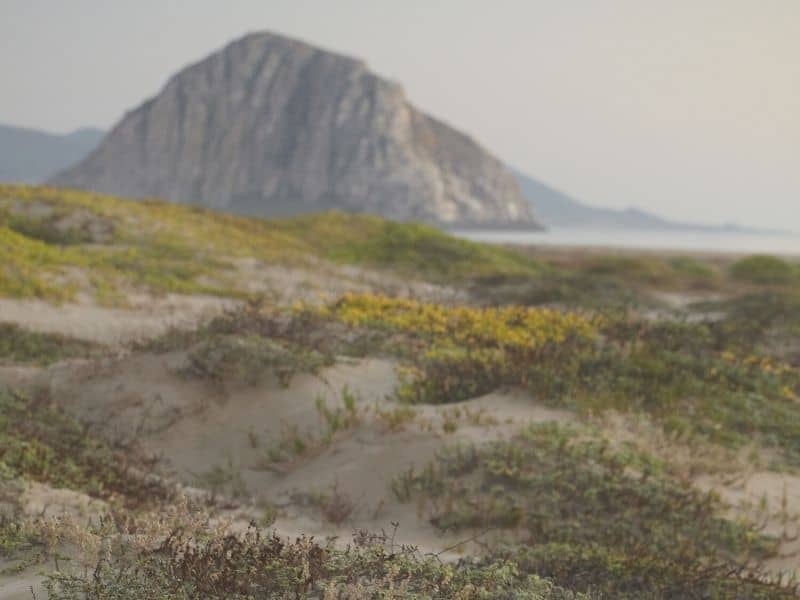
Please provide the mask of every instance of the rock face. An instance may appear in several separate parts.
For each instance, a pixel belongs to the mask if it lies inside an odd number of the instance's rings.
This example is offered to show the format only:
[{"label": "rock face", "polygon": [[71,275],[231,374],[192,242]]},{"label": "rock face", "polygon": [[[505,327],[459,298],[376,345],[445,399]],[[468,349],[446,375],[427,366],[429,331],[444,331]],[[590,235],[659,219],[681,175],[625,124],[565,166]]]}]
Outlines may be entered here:
[{"label": "rock face", "polygon": [[51,178],[51,185],[80,188],[130,197],[158,197],[229,211],[260,215],[279,215],[330,209],[373,213],[397,220],[415,220],[447,225],[472,225],[538,227],[513,175],[472,139],[410,106],[401,87],[370,72],[363,62],[269,33],[248,35],[172,77],[160,94],[124,116],[93,153],[78,165]]}]

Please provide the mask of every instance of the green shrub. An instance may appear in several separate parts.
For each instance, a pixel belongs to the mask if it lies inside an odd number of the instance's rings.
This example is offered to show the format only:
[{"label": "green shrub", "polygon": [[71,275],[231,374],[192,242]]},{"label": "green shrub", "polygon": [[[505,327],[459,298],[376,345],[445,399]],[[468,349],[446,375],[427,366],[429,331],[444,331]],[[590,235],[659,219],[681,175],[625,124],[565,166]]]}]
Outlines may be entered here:
[{"label": "green shrub", "polygon": [[634,286],[614,277],[584,273],[565,272],[552,270],[531,277],[493,277],[476,280],[470,288],[472,295],[480,300],[493,305],[498,304],[538,305],[554,304],[570,307],[607,311],[613,309],[619,309],[646,304],[648,298]]},{"label": "green shrub", "polygon": [[457,238],[431,226],[412,223],[398,223],[372,216],[332,212],[322,215],[305,216],[274,223],[281,229],[303,238],[325,257],[337,262],[392,269],[403,274],[439,281],[452,282],[466,281],[489,275],[530,275],[540,272],[544,267],[517,251]]},{"label": "green shrub", "polygon": [[288,385],[294,375],[300,372],[316,373],[320,368],[332,364],[333,358],[314,351],[295,347],[288,347],[280,342],[254,334],[244,335],[214,335],[203,341],[188,354],[189,367],[185,370],[190,375],[208,379],[216,383],[236,382],[256,385],[266,373],[275,373],[283,385]]},{"label": "green shrub", "polygon": [[712,325],[712,329],[718,340],[717,346],[751,353],[758,351],[770,354],[782,355],[787,347],[791,347],[794,340],[800,337],[800,295],[796,291],[776,290],[750,294],[720,301],[706,303],[696,306],[696,309],[721,313],[724,317]]},{"label": "green shrub", "polygon": [[[387,330],[403,336],[397,350],[389,343],[382,348],[402,361],[397,396],[407,402],[436,404],[460,402],[506,386],[522,386],[547,404],[588,413],[602,413],[609,410],[646,413],[669,429],[678,429],[735,448],[754,441],[781,450],[789,461],[800,465],[800,374],[779,355],[771,355],[756,346],[760,338],[751,328],[768,332],[775,328],[791,334],[790,323],[800,323],[800,309],[790,295],[742,304],[725,319],[704,323],[673,321],[653,322],[623,315],[594,318],[551,310],[510,307],[483,309],[444,306],[368,295],[349,295],[325,309],[310,314],[347,323],[356,331]],[[753,310],[768,321],[752,321]]]},{"label": "green shrub", "polygon": [[798,279],[793,265],[777,257],[765,255],[755,255],[738,260],[730,268],[731,275],[735,280],[756,284],[788,284]]},{"label": "green shrub", "polygon": [[628,282],[649,285],[665,285],[671,283],[675,280],[675,274],[669,265],[658,259],[623,256],[601,256],[589,260],[582,267],[582,272],[592,275],[612,276]]},{"label": "green shrub", "polygon": [[444,600],[474,600],[496,598],[536,600],[590,600],[589,596],[573,593],[538,577],[521,572],[512,561],[462,561],[457,564],[446,564],[434,557],[423,557],[412,548],[395,546],[388,536],[358,533],[349,547],[343,550],[302,537],[292,542],[273,536],[264,536],[252,527],[245,535],[219,534],[198,540],[185,531],[175,531],[156,550],[140,552],[133,561],[117,557],[100,561],[96,569],[75,575],[64,572],[51,574],[47,586],[50,600],[77,600],[81,598],[102,598],[106,600],[134,600],[156,598],[163,600],[191,600],[197,598],[227,600],[258,600],[300,598],[382,598],[388,600],[421,600],[433,598]]},{"label": "green shrub", "polygon": [[718,278],[717,272],[708,264],[691,257],[685,256],[674,258],[668,262],[670,266],[676,274],[680,281],[692,288],[708,288],[713,287]]},{"label": "green shrub", "polygon": [[172,493],[159,479],[144,480],[143,476],[153,471],[154,462],[146,458],[134,448],[115,448],[54,405],[45,397],[32,400],[0,391],[0,479],[20,479],[42,482],[53,486],[82,491],[94,497],[120,500],[130,505],[148,504],[169,498]]},{"label": "green shrub", "polygon": [[115,229],[113,222],[87,211],[79,211],[69,212],[54,204],[49,206],[51,210],[49,215],[37,217],[27,216],[7,211],[0,211],[0,223],[14,231],[30,238],[52,245],[68,246],[73,245],[96,243],[109,243],[114,239]]},{"label": "green shrub", "polygon": [[615,449],[607,441],[591,437],[587,432],[550,423],[533,425],[514,438],[474,447],[457,446],[440,454],[434,462],[420,472],[405,473],[392,486],[401,501],[426,500],[432,524],[445,531],[499,530],[486,545],[488,557],[520,564],[524,573],[537,573],[568,589],[597,592],[600,597],[620,599],[660,598],[791,598],[791,588],[766,583],[763,561],[778,554],[778,541],[760,535],[755,524],[721,518],[724,506],[714,494],[707,494],[668,476],[658,461],[627,448]]},{"label": "green shrub", "polygon": [[7,323],[0,323],[0,363],[8,361],[14,363],[41,365],[45,366],[69,358],[82,358],[90,356],[97,352],[99,347],[92,343],[56,334],[47,334],[28,331],[15,324]]}]

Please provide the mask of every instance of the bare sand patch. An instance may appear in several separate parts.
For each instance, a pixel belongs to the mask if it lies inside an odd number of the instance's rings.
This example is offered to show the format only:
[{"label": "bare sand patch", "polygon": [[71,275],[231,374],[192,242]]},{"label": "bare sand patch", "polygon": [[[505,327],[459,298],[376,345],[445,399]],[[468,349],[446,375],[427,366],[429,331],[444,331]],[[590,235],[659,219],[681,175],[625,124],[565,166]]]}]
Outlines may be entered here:
[{"label": "bare sand patch", "polygon": [[[32,567],[20,573],[16,573],[12,575],[0,575],[0,600],[31,600],[34,598],[46,598],[44,589],[42,584],[44,579],[41,575],[38,575],[39,567]],[[4,564],[4,561],[0,560],[0,572],[6,568],[14,565],[9,564]]]},{"label": "bare sand patch", "polygon": [[392,273],[357,266],[336,264],[321,260],[311,260],[311,267],[288,266],[275,264],[268,264],[252,258],[245,258],[236,260],[236,278],[240,284],[251,292],[264,294],[268,299],[278,304],[287,304],[298,300],[315,303],[336,297],[348,292],[371,292],[441,301],[465,300],[466,294],[461,290],[419,280],[408,279]]},{"label": "bare sand patch", "polygon": [[171,295],[163,298],[143,297],[131,298],[130,308],[108,308],[89,301],[59,305],[37,300],[0,298],[0,322],[12,322],[31,330],[44,333],[55,333],[112,346],[117,346],[140,339],[154,337],[174,327],[187,328],[235,306],[236,302],[229,299],[204,296],[185,296]]},{"label": "bare sand patch", "polygon": [[[240,300],[214,296],[169,294],[164,296],[154,296],[130,291],[125,294],[125,307],[101,306],[86,294],[80,294],[75,302],[57,304],[35,299],[0,298],[0,322],[11,322],[36,332],[54,333],[117,347],[136,341],[154,338],[172,328],[189,329],[241,304]],[[395,275],[367,269],[332,264],[322,261],[312,269],[264,263],[253,259],[240,259],[232,276],[238,281],[237,288],[242,288],[278,306],[289,305],[297,301],[316,304],[330,300],[348,292],[376,292],[441,301],[463,300],[466,296],[463,291],[420,281],[407,280]]]},{"label": "bare sand patch", "polygon": [[0,389],[5,388],[13,390],[17,389],[24,390],[32,388],[39,380],[44,370],[37,367],[11,366],[0,366]]},{"label": "bare sand patch", "polygon": [[[221,474],[237,486],[244,512],[231,515],[245,522],[260,517],[257,505],[277,509],[276,529],[281,535],[306,534],[349,540],[354,530],[389,531],[398,523],[396,542],[416,545],[432,553],[461,541],[436,530],[419,507],[399,502],[391,492],[391,479],[412,467],[420,470],[449,444],[476,444],[506,437],[530,422],[575,420],[571,413],[544,407],[522,390],[499,391],[469,401],[445,405],[402,405],[391,398],[397,382],[394,363],[383,359],[341,360],[317,375],[299,374],[285,387],[268,374],[255,386],[243,384],[226,389],[179,375],[183,352],[162,356],[139,354],[102,362],[55,365],[39,380],[72,414],[102,427],[102,433],[112,437],[135,438],[147,451],[162,457],[165,468],[183,484],[212,490]],[[355,398],[355,421],[326,438],[326,419],[320,411],[320,402],[331,410],[343,410],[343,392]],[[268,449],[285,442],[288,431],[303,440],[309,450],[293,459],[273,465],[264,465]],[[331,523],[319,506],[320,496],[339,493],[354,505],[342,522]],[[395,421],[395,410],[412,412]]]},{"label": "bare sand patch", "polygon": [[108,509],[108,505],[102,501],[72,490],[56,488],[36,482],[27,482],[18,500],[23,516],[33,518],[71,517],[81,521],[96,520]]}]

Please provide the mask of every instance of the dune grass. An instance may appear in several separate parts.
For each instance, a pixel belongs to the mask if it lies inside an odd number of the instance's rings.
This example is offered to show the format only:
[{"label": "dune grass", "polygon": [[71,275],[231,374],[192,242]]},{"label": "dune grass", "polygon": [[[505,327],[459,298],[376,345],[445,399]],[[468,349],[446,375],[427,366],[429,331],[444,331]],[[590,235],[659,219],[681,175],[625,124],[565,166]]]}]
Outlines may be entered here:
[{"label": "dune grass", "polygon": [[184,530],[176,530],[155,549],[142,550],[129,558],[117,555],[98,561],[96,567],[77,574],[57,572],[50,575],[47,584],[50,600],[72,600],[85,597],[109,600],[138,600],[144,598],[171,600],[207,599],[243,600],[319,598],[344,599],[379,598],[389,600],[409,599],[476,600],[494,598],[510,598],[530,600],[594,600],[594,596],[573,593],[536,576],[523,572],[511,561],[464,561],[458,564],[448,564],[430,556],[423,556],[413,548],[396,546],[389,535],[359,533],[346,550],[305,537],[291,541],[263,534],[253,527],[241,536],[216,526],[197,539]]},{"label": "dune grass", "polygon": [[0,296],[44,298],[55,301],[73,300],[79,291],[88,291],[103,303],[124,303],[125,292],[132,289],[155,293],[210,294],[237,297],[248,296],[247,283],[237,276],[237,261],[248,258],[264,263],[293,264],[321,268],[321,259],[342,264],[371,267],[441,283],[461,282],[484,274],[531,275],[542,269],[535,261],[516,252],[457,239],[426,225],[392,223],[377,217],[331,213],[276,220],[241,217],[188,206],[152,200],[134,202],[86,192],[39,187],[1,185],[0,196]]},{"label": "dune grass", "polygon": [[34,481],[83,492],[93,497],[116,501],[129,506],[147,505],[170,496],[171,491],[158,480],[145,481],[141,476],[152,471],[153,462],[131,448],[116,448],[62,410],[51,403],[48,397],[29,398],[0,390],[0,480]]},{"label": "dune grass", "polygon": [[[172,331],[131,350],[187,353],[186,376],[218,383],[253,384],[268,370],[287,382],[295,372],[316,372],[340,355],[386,356],[400,363],[399,410],[414,411],[413,403],[451,404],[508,386],[522,387],[540,402],[586,414],[642,413],[679,443],[691,437],[736,450],[750,444],[773,450],[769,457],[781,468],[800,466],[800,358],[795,341],[800,334],[797,265],[772,257],[749,257],[728,265],[687,258],[591,256],[565,264],[549,263],[513,250],[459,240],[430,227],[338,213],[274,220],[247,218],[153,200],[134,202],[88,193],[39,187],[0,186],[0,296],[69,301],[86,292],[105,304],[124,304],[128,291],[249,296],[236,272],[240,259],[321,268],[331,263],[360,266],[472,289],[488,306],[441,304],[367,294],[349,294],[323,307],[265,308],[253,303],[187,332]],[[673,478],[663,463],[629,447],[613,448],[584,431],[549,425],[530,427],[511,439],[474,447],[453,447],[426,466],[397,475],[392,489],[399,500],[416,502],[438,529],[466,534],[487,528],[506,532],[505,543],[485,547],[481,557],[452,566],[394,546],[390,538],[364,534],[346,551],[304,539],[291,544],[251,531],[245,536],[176,529],[153,548],[115,555],[81,574],[55,573],[50,578],[51,598],[229,597],[236,598],[339,594],[330,597],[399,597],[568,599],[573,598],[791,598],[793,591],[768,580],[760,561],[775,556],[776,544],[750,523],[724,520],[721,501]],[[112,446],[43,397],[31,400],[0,391],[0,481],[37,481],[133,507],[168,501],[171,494],[158,479],[141,480],[154,466],[132,449]],[[696,307],[722,314],[716,322],[653,321],[616,309],[641,300],[652,289],[747,291],[751,293]],[[43,365],[97,351],[91,344],[0,324],[0,362]],[[0,519],[0,555],[36,542],[23,530]],[[352,415],[318,404],[332,432]],[[130,534],[123,520],[113,520],[117,536]],[[285,459],[282,448],[267,447],[273,461]],[[555,302],[573,310],[530,306]]]},{"label": "dune grass", "polygon": [[427,225],[389,222],[378,217],[335,212],[272,220],[218,213],[202,208],[154,200],[131,201],[92,193],[43,187],[0,185],[0,296],[44,298],[53,301],[69,301],[86,291],[102,303],[124,305],[127,293],[134,289],[151,293],[208,294],[241,298],[250,296],[246,279],[237,272],[242,259],[269,264],[289,264],[323,269],[326,261],[393,272],[401,276],[472,288],[476,296],[490,302],[536,304],[553,302],[582,307],[623,306],[642,302],[646,289],[723,290],[742,285],[791,288],[800,285],[799,266],[768,255],[744,258],[725,269],[709,261],[686,256],[673,258],[619,255],[592,255],[564,260],[533,256],[530,252],[461,240]]},{"label": "dune grass", "polygon": [[6,363],[45,366],[69,358],[83,358],[91,356],[99,351],[98,347],[92,343],[56,334],[47,334],[30,331],[12,323],[0,323],[0,364]]},{"label": "dune grass", "polygon": [[646,306],[659,307],[659,301],[652,295],[652,291],[697,292],[722,291],[740,282],[732,280],[724,270],[712,262],[687,256],[667,257],[586,253],[566,251],[564,257],[554,257],[552,253],[536,256],[543,267],[533,276],[492,276],[476,280],[470,289],[474,295],[486,303],[512,303],[533,305],[548,304],[596,310],[635,308]]},{"label": "dune grass", "polygon": [[307,371],[306,362],[327,364],[337,355],[388,357],[399,362],[400,383],[395,391],[397,398],[409,403],[449,404],[459,402],[506,387],[523,387],[543,403],[593,416],[612,411],[647,415],[671,435],[693,437],[734,449],[754,444],[780,451],[776,461],[800,466],[800,356],[790,343],[800,333],[800,302],[790,295],[743,298],[721,304],[728,316],[713,322],[651,321],[624,314],[602,315],[523,306],[484,308],[440,304],[366,294],[350,294],[324,307],[298,305],[290,310],[244,308],[222,316],[193,332],[171,331],[142,348],[157,352],[206,348],[214,356],[228,346],[218,341],[224,338],[246,355],[236,358],[236,365],[263,364],[254,348],[277,343],[292,350],[294,368]]},{"label": "dune grass", "polygon": [[592,414],[616,411],[646,414],[672,434],[698,437],[736,449],[753,442],[780,450],[787,462],[800,466],[800,373],[782,348],[800,329],[800,304],[794,296],[778,295],[730,302],[727,317],[715,322],[649,321],[625,314],[589,315],[538,308],[510,307],[480,309],[425,303],[367,295],[349,295],[323,309],[299,309],[352,327],[352,335],[384,331],[384,338],[402,337],[379,348],[401,360],[401,382],[396,395],[407,403],[455,403],[508,386],[522,386],[544,403]]},{"label": "dune grass", "polygon": [[778,541],[759,534],[757,524],[720,518],[723,506],[715,495],[703,493],[667,475],[658,460],[627,448],[615,449],[607,442],[577,429],[550,423],[530,426],[514,438],[478,446],[456,446],[441,454],[429,465],[400,474],[393,482],[393,491],[399,500],[424,506],[430,522],[443,531],[495,531],[486,547],[488,556],[515,562],[525,571],[534,572],[568,588],[616,599],[663,598],[793,598],[792,589],[763,582],[768,577],[759,564],[778,553]]},{"label": "dune grass", "polygon": [[534,260],[514,251],[485,244],[476,243],[454,237],[428,225],[396,223],[375,216],[329,213],[325,215],[304,216],[275,222],[277,228],[307,241],[319,255],[339,263],[391,269],[402,274],[448,282],[460,282],[491,275],[517,276],[534,275],[542,272],[543,267]]},{"label": "dune grass", "polygon": [[734,279],[753,284],[771,284],[784,285],[800,283],[800,267],[777,257],[766,255],[754,255],[737,260],[730,268],[730,274]]},{"label": "dune grass", "polygon": [[316,373],[325,366],[330,366],[334,360],[332,356],[325,355],[314,350],[285,344],[254,333],[241,332],[237,334],[226,334],[211,335],[191,348],[187,356],[188,364],[183,372],[187,378],[204,379],[221,386],[228,384],[242,384],[255,385],[268,373],[274,373],[282,385],[288,386],[293,376],[301,372]]}]

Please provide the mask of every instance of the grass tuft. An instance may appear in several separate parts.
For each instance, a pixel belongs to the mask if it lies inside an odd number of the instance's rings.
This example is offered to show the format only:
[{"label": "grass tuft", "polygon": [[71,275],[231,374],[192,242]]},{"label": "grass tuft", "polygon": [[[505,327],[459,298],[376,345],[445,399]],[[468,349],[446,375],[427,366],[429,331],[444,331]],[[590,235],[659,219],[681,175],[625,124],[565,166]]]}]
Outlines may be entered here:
[{"label": "grass tuft", "polygon": [[15,324],[9,323],[0,323],[0,364],[7,362],[18,364],[28,364],[40,366],[46,366],[59,361],[72,358],[86,358],[94,355],[99,351],[99,347],[93,343],[57,334],[48,334],[29,331]]},{"label": "grass tuft", "polygon": [[772,583],[762,563],[778,554],[778,540],[761,535],[754,524],[720,518],[723,506],[714,494],[706,494],[666,475],[660,463],[647,455],[627,449],[614,449],[605,440],[593,438],[580,431],[551,423],[531,426],[512,439],[476,447],[455,446],[418,473],[406,472],[394,481],[393,488],[400,501],[426,500],[431,524],[449,532],[498,531],[486,545],[487,557],[522,564],[524,572],[537,573],[566,588],[618,599],[659,598],[791,598],[793,588]]},{"label": "grass tuft", "polygon": [[800,276],[796,268],[791,264],[777,257],[766,255],[755,255],[738,260],[730,268],[731,276],[740,281],[755,284],[788,284],[800,281]]}]

